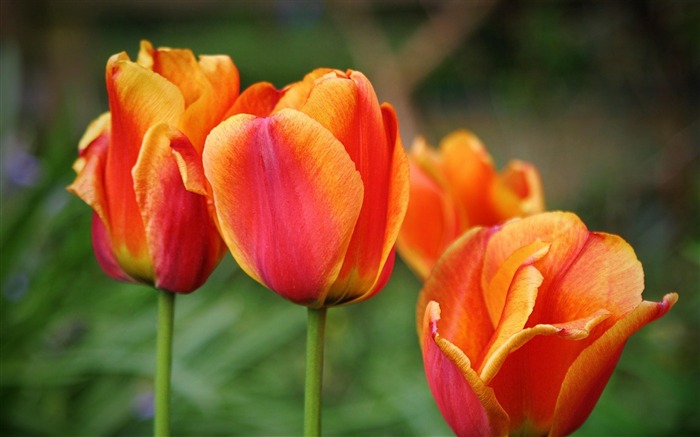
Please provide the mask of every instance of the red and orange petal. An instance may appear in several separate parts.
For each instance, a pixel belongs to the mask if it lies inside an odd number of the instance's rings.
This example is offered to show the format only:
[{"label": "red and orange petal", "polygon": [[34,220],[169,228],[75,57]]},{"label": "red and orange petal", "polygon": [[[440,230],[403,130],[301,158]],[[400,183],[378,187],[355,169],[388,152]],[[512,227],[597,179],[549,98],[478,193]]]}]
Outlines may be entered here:
[{"label": "red and orange petal", "polygon": [[114,254],[109,234],[107,228],[98,214],[94,211],[92,219],[92,224],[91,229],[93,249],[98,263],[106,274],[111,277],[118,280],[130,282],[136,282],[136,280],[130,277],[121,267]]},{"label": "red and orange petal", "polygon": [[493,390],[485,385],[471,366],[469,359],[459,348],[438,333],[441,306],[436,301],[430,301],[426,306],[422,324],[422,337],[424,365],[428,382],[439,409],[457,436],[507,436],[509,428],[509,417],[500,405],[494,394]]},{"label": "red and orange petal", "polygon": [[434,180],[427,175],[413,160],[409,158],[410,174],[410,193],[407,211],[397,242],[401,255],[421,279],[425,280],[428,276],[432,267],[445,249],[458,235],[458,221],[454,212],[455,206],[451,196]]},{"label": "red and orange petal", "polygon": [[679,296],[675,293],[667,293],[660,302],[642,301],[635,309],[602,335],[599,339],[580,354],[569,368],[564,379],[561,389],[558,395],[550,432],[550,436],[567,435],[574,431],[585,421],[595,405],[613,371],[624,346],[629,337],[647,324],[662,317],[674,306]]},{"label": "red and orange petal", "polygon": [[79,143],[79,156],[73,164],[73,168],[78,176],[67,189],[80,198],[94,210],[104,220],[108,218],[103,174],[105,169],[110,138],[111,114],[104,113],[90,124]]},{"label": "red and orange petal", "polygon": [[437,301],[441,307],[441,329],[443,336],[451,341],[469,357],[479,357],[489,342],[494,330],[481,290],[481,276],[486,246],[496,229],[474,228],[468,231],[452,244],[436,264],[427,280],[419,296],[417,308],[417,325],[420,330],[425,309],[430,301]]},{"label": "red and orange petal", "polygon": [[274,113],[286,108],[297,109],[301,109],[307,101],[311,92],[320,80],[326,77],[331,78],[336,78],[343,75],[340,71],[327,68],[318,68],[305,75],[302,81],[291,84],[287,86],[281,91],[280,98],[276,104],[272,112]]},{"label": "red and orange petal", "polygon": [[199,65],[214,91],[214,101],[210,102],[217,107],[219,121],[224,120],[226,118],[226,113],[232,106],[240,95],[240,76],[237,68],[233,61],[229,56],[219,55],[203,55],[199,57]]},{"label": "red and orange petal", "polygon": [[221,234],[235,258],[246,272],[282,296],[297,303],[318,307],[324,304],[325,294],[337,276],[362,205],[362,181],[342,144],[316,121],[297,111],[287,109],[263,119],[250,115],[235,115],[214,129],[207,140],[203,158],[204,171],[212,186]]},{"label": "red and orange petal", "polygon": [[237,69],[229,56],[202,56],[197,60],[190,49],[153,48],[149,41],[142,41],[138,60],[138,64],[157,73],[178,88],[184,100],[185,110],[178,123],[174,125],[188,137],[197,151],[201,153],[206,136],[212,128],[220,122],[238,95],[240,83]]},{"label": "red and orange petal", "polygon": [[252,85],[242,92],[228,112],[225,118],[238,114],[247,114],[254,115],[258,117],[265,117],[271,114],[285,91],[277,90],[270,82],[260,82]]},{"label": "red and orange petal", "polygon": [[392,265],[395,251],[395,243],[398,237],[408,206],[410,189],[409,176],[409,163],[399,134],[398,119],[392,106],[386,102],[380,105],[385,130],[387,137],[387,145],[394,150],[391,160],[391,167],[389,175],[389,183],[386,209],[387,220],[381,257],[382,263],[379,268],[380,272],[384,271],[388,258],[392,255]]},{"label": "red and orange petal", "polygon": [[542,288],[548,288],[553,279],[559,278],[559,273],[566,270],[580,252],[589,237],[589,231],[583,223],[575,214],[563,212],[549,212],[534,215],[524,219],[515,219],[502,226],[499,232],[495,233],[486,250],[482,278],[481,290],[487,290],[493,277],[511,254],[520,248],[528,245],[537,240],[550,244],[547,255],[534,264],[544,277]]},{"label": "red and orange petal", "polygon": [[515,199],[503,205],[498,202],[494,205],[497,214],[504,218],[535,214],[545,210],[544,192],[541,177],[536,168],[531,164],[519,160],[515,160],[510,162],[506,168],[500,173],[498,178],[499,184],[503,191],[510,193]]},{"label": "red and orange petal", "polygon": [[110,114],[106,113],[101,116],[90,125],[79,144],[80,155],[74,164],[77,175],[76,179],[67,189],[79,197],[94,209],[94,213],[92,229],[93,243],[97,260],[105,272],[116,279],[152,282],[153,276],[151,261],[145,244],[138,245],[136,250],[128,251],[124,245],[115,245],[112,234],[114,227],[109,220],[111,207],[107,197],[104,176],[107,163],[111,137],[110,132]]},{"label": "red and orange petal", "polygon": [[146,130],[151,126],[162,122],[174,125],[184,110],[184,101],[178,88],[160,76],[118,55],[111,58],[107,66],[107,85],[110,104],[111,122],[111,142],[108,149],[105,173],[105,197],[109,204],[107,221],[115,253],[120,262],[128,262],[128,258],[144,258],[146,249],[144,230],[134,191],[131,170],[136,162]]},{"label": "red and orange petal", "polygon": [[404,210],[408,195],[402,193],[403,186],[395,187],[394,183],[404,184],[407,179],[407,163],[396,132],[397,126],[393,112],[383,112],[370,83],[361,73],[353,72],[347,78],[329,74],[317,80],[305,104],[301,110],[329,130],[344,146],[347,153],[360,174],[365,188],[362,209],[343,266],[331,293],[335,301],[353,300],[353,292],[370,290],[379,276],[390,249],[387,245],[387,231],[392,232],[394,226],[389,226],[388,211]]},{"label": "red and orange petal", "polygon": [[458,130],[444,137],[440,144],[441,164],[447,184],[452,191],[458,206],[462,208],[466,221],[463,226],[495,225],[502,221],[501,217],[497,217],[492,208],[491,188],[496,180],[496,176],[492,159],[479,139],[470,132],[463,130]]},{"label": "red and orange petal", "polygon": [[206,197],[187,191],[182,182],[177,162],[171,151],[171,143],[183,143],[187,146],[192,147],[188,139],[180,132],[164,124],[153,126],[145,135],[139,158],[132,171],[137,201],[145,229],[146,239],[153,263],[155,284],[157,288],[180,293],[189,293],[200,287],[205,281],[223,256],[225,247],[214,224],[210,218]]}]

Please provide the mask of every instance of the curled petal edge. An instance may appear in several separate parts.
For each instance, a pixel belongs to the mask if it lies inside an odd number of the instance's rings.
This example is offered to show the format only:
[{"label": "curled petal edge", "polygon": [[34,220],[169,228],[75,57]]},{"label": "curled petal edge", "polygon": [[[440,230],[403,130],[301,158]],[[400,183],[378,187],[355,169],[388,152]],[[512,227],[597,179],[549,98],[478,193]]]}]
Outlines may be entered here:
[{"label": "curled petal edge", "polygon": [[592,330],[599,324],[610,316],[609,312],[605,310],[600,310],[589,316],[578,320],[565,323],[555,324],[541,324],[526,328],[514,334],[502,343],[498,348],[491,351],[484,361],[479,372],[482,379],[486,385],[494,378],[504,363],[508,355],[522,347],[536,336],[556,336],[570,340],[581,340],[588,337]]},{"label": "curled petal edge", "polygon": [[471,366],[469,358],[456,346],[448,340],[441,337],[438,332],[437,325],[440,319],[440,306],[436,301],[430,301],[426,307],[423,322],[423,356],[427,379],[439,409],[454,432],[459,436],[481,435],[486,436],[507,436],[509,428],[509,417],[496,398],[493,390],[485,384]]},{"label": "curled petal edge", "polygon": [[[579,427],[586,419],[592,410],[616,364],[615,356],[619,357],[628,338],[637,331],[647,324],[662,317],[674,306],[678,299],[678,293],[667,293],[660,302],[642,301],[633,311],[619,321],[579,355],[567,372],[560,392],[558,396],[554,413],[554,419],[549,436],[556,436],[569,434]],[[588,382],[581,385],[581,381]],[[598,383],[591,384],[591,380]]]}]

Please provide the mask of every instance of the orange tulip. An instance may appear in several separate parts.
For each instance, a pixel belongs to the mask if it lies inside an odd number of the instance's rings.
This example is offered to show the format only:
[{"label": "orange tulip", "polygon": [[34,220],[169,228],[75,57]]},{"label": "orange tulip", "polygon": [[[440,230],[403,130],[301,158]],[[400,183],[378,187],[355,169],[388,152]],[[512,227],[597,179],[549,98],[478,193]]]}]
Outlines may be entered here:
[{"label": "orange tulip", "polygon": [[188,148],[195,154],[201,155],[206,136],[223,118],[238,96],[239,76],[236,67],[228,56],[202,56],[197,60],[190,50],[155,48],[148,42],[142,40],[137,62],[131,61],[126,53],[115,54],[107,61],[106,78],[110,111],[102,115],[89,126],[79,143],[79,157],[73,166],[78,175],[69,189],[93,208],[93,246],[99,263],[107,274],[117,279],[145,283],[167,291],[185,293],[193,291],[203,283],[225,253],[225,247],[210,216],[206,199],[185,190],[171,147]]},{"label": "orange tulip", "polygon": [[576,215],[554,211],[511,221],[499,227],[473,229],[457,240],[437,263],[420,296],[417,310],[418,326],[428,382],[440,411],[457,435],[566,435],[577,429],[589,415],[613,371],[628,337],[648,323],[663,316],[678,301],[677,293],[669,293],[659,303],[642,300],[643,270],[632,248],[618,236],[589,231]]},{"label": "orange tulip", "polygon": [[491,157],[477,137],[468,131],[460,130],[452,133],[443,139],[438,152],[428,146],[423,138],[416,139],[409,155],[410,175],[410,200],[406,217],[399,235],[397,246],[402,257],[421,279],[425,280],[439,257],[450,244],[470,227],[497,225],[511,218],[529,215],[544,211],[544,199],[540,177],[533,165],[520,161],[512,161],[500,174],[495,171]]},{"label": "orange tulip", "polygon": [[[393,267],[395,240],[406,209],[408,194],[408,164],[399,136],[395,112],[388,103],[380,105],[370,82],[361,72],[317,69],[302,80],[277,91],[270,83],[255,84],[241,94],[231,112],[233,116],[214,129],[206,142],[203,157],[203,171],[210,186],[191,184],[191,189],[210,196],[215,206],[220,231],[236,261],[253,278],[292,302],[315,308],[351,303],[367,299],[383,287]],[[204,181],[195,159],[183,156],[190,180]]]}]

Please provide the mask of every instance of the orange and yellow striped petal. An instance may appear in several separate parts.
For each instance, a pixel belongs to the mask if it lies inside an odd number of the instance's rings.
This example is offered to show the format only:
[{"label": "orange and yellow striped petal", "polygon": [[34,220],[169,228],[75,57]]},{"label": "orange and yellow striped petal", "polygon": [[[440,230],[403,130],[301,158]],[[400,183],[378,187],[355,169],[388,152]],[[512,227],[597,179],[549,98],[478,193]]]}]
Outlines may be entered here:
[{"label": "orange and yellow striped petal", "polygon": [[285,109],[265,119],[243,114],[231,117],[213,130],[207,140],[203,156],[204,172],[212,186],[221,234],[241,267],[250,275],[287,299],[309,306],[323,306],[326,292],[337,277],[362,206],[363,187],[361,178],[341,143],[320,124],[297,110]]}]

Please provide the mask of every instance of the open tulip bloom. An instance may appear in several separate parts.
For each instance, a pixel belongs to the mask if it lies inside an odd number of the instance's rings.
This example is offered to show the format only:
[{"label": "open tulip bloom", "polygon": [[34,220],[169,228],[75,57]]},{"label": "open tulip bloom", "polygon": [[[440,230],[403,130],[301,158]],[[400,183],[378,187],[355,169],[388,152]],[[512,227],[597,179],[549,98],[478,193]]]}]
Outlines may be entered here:
[{"label": "open tulip bloom", "polygon": [[439,149],[433,150],[421,136],[416,139],[409,154],[410,178],[410,199],[408,209],[397,242],[397,247],[403,259],[421,279],[425,280],[439,257],[449,245],[472,226],[493,226],[515,217],[520,217],[544,211],[544,198],[541,179],[537,170],[532,164],[517,160],[512,160],[502,172],[496,172],[492,159],[479,139],[469,131],[457,130],[446,136],[440,143]]},{"label": "open tulip bloom", "polygon": [[308,350],[305,434],[319,434],[319,405],[323,332],[326,308],[365,300],[380,291],[390,276],[394,262],[394,244],[405,213],[408,197],[408,164],[399,136],[395,112],[389,104],[379,104],[372,85],[361,72],[317,69],[298,82],[279,90],[268,83],[256,83],[243,92],[230,112],[232,116],[215,128],[207,138],[201,162],[196,154],[176,149],[188,188],[208,197],[215,206],[217,223],[224,240],[239,265],[253,278],[286,299],[309,308]]},{"label": "open tulip bloom", "polygon": [[573,433],[588,417],[613,371],[628,338],[643,326],[663,316],[678,301],[677,293],[668,293],[659,303],[642,300],[643,270],[632,248],[619,236],[589,231],[575,214],[551,212],[513,220],[501,226],[472,229],[451,245],[435,266],[420,295],[417,311],[417,320],[427,379],[439,409],[450,426],[458,436],[546,435],[557,436]]},{"label": "open tulip bloom", "polygon": [[156,385],[156,435],[167,435],[167,406],[174,293],[190,293],[203,284],[225,253],[225,246],[210,215],[211,206],[206,199],[185,189],[171,146],[189,147],[192,153],[201,155],[206,135],[222,120],[238,95],[239,83],[238,71],[229,56],[201,56],[198,61],[190,50],[154,48],[149,42],[143,40],[136,63],[131,61],[126,53],[115,54],[107,62],[106,79],[110,111],[101,116],[90,125],[79,143],[79,157],[73,166],[78,175],[68,189],[93,208],[92,240],[96,257],[103,270],[114,279],[148,284],[160,290],[158,345],[158,367]]}]

